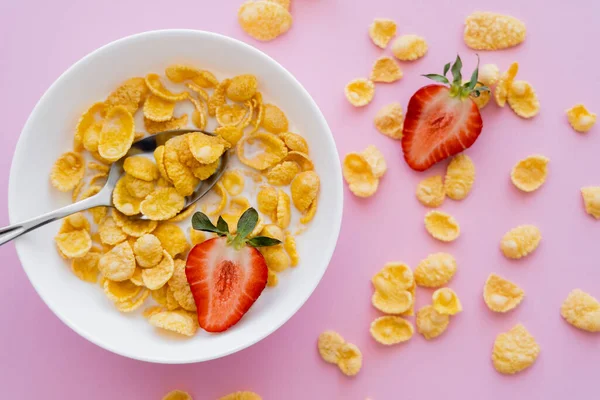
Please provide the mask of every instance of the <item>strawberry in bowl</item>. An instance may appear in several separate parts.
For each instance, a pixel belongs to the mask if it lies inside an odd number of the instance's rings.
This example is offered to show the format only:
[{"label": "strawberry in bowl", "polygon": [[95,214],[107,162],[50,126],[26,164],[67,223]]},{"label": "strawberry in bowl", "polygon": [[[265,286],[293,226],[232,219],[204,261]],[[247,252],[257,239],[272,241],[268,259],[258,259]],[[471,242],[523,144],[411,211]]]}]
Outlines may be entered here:
[{"label": "strawberry in bowl", "polygon": [[[490,91],[486,86],[478,86],[478,65],[472,74],[470,81],[463,84],[461,71],[462,65],[461,59],[458,55],[453,66],[449,63],[444,66],[443,75],[433,74],[423,75],[428,78],[446,85],[434,84],[425,86],[418,90],[411,98],[409,102],[403,128],[402,146],[405,160],[411,168],[417,171],[423,171],[435,164],[470,147],[476,140],[481,132],[483,124],[479,109],[471,97],[478,97],[483,91]],[[450,69],[453,77],[452,83],[447,79],[446,74]]]}]

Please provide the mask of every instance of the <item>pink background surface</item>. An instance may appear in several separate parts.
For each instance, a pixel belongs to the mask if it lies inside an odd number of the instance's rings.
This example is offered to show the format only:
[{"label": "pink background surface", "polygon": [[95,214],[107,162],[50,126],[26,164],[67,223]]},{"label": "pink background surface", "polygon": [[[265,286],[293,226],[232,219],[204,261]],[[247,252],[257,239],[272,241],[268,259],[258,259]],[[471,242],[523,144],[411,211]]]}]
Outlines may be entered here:
[{"label": "pink background surface", "polygon": [[[332,129],[341,155],[375,144],[385,153],[389,168],[375,197],[361,201],[347,191],[343,227],[337,249],[324,279],[308,302],[288,323],[264,341],[235,355],[203,364],[175,366],[149,364],[119,357],[90,344],[62,324],[38,298],[21,268],[12,244],[0,248],[3,274],[0,283],[1,324],[0,335],[0,384],[3,398],[157,399],[173,388],[189,390],[196,399],[213,399],[236,390],[254,390],[266,399],[346,399],[447,398],[593,398],[597,396],[600,336],[583,333],[563,322],[558,307],[571,289],[580,287],[600,298],[600,264],[597,254],[600,236],[600,223],[584,213],[579,190],[584,185],[600,185],[600,127],[583,136],[568,127],[563,110],[579,101],[600,112],[600,84],[596,72],[599,59],[592,41],[600,37],[600,6],[595,0],[559,1],[398,1],[296,0],[293,6],[294,26],[288,34],[270,43],[258,43],[244,34],[236,23],[236,11],[241,1],[178,1],[175,7],[163,2],[109,0],[91,3],[73,0],[0,2],[0,114],[2,122],[0,158],[0,210],[7,210],[6,195],[11,157],[21,129],[39,97],[66,68],[89,52],[113,40],[142,31],[169,28],[187,28],[214,31],[248,42],[275,58],[302,82],[321,108]],[[475,62],[474,52],[466,48],[461,37],[464,17],[476,9],[510,13],[528,23],[528,40],[516,49],[481,54],[482,63],[496,62],[503,71],[514,60],[521,62],[519,78],[532,82],[542,103],[541,114],[529,122],[518,118],[509,110],[490,105],[483,112],[485,131],[469,153],[477,167],[477,179],[471,195],[461,203],[447,200],[442,208],[460,221],[463,234],[454,244],[441,244],[428,236],[421,221],[426,210],[416,200],[413,193],[420,178],[444,171],[445,162],[424,174],[412,172],[403,161],[399,144],[375,132],[371,119],[380,106],[396,100],[405,106],[412,93],[427,82],[418,75],[438,71],[459,52],[470,71]],[[414,267],[427,253],[448,250],[458,259],[459,271],[451,284],[463,302],[465,312],[453,318],[446,334],[428,343],[417,333],[409,343],[388,348],[375,343],[368,333],[369,324],[379,313],[370,306],[371,277],[386,261],[402,260]],[[426,37],[431,50],[423,60],[402,64],[404,78],[398,83],[377,85],[375,100],[367,108],[353,109],[343,97],[343,86],[354,77],[368,76],[373,59],[385,53],[370,43],[366,29],[375,16],[396,19],[400,33],[417,33]],[[493,369],[490,359],[494,337],[519,322],[523,322],[541,344],[541,354],[535,366],[517,376],[502,376]],[[361,348],[364,356],[363,370],[352,380],[318,358],[316,338],[324,329],[334,329]],[[491,313],[482,301],[482,285],[491,271],[507,277],[524,287],[527,295],[521,307],[505,316]],[[509,181],[510,169],[519,158],[538,152],[551,158],[549,181],[537,192],[527,195],[516,190]],[[539,249],[527,259],[515,262],[505,259],[497,248],[500,237],[509,229],[524,222],[539,225],[544,237]],[[431,291],[418,289],[417,307],[429,303]],[[8,224],[7,211],[0,212],[0,224]]]}]

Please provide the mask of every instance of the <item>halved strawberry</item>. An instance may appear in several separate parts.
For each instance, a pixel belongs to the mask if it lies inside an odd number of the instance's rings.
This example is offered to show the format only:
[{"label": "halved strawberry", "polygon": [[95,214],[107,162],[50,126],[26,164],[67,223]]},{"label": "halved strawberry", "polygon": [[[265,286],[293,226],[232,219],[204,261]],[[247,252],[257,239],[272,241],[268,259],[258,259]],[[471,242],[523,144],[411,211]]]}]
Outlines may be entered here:
[{"label": "halved strawberry", "polygon": [[409,102],[404,122],[402,144],[405,160],[412,169],[423,172],[434,164],[460,152],[470,147],[476,140],[481,132],[483,124],[479,110],[477,106],[470,97],[478,97],[482,91],[490,91],[486,86],[476,86],[478,82],[478,66],[474,71],[470,81],[463,84],[461,72],[462,63],[458,55],[455,62],[451,68],[454,80],[451,84],[445,76],[450,68],[450,63],[445,65],[443,75],[432,74],[424,75],[432,80],[450,85],[446,86],[433,84],[421,88],[412,96]]},{"label": "halved strawberry", "polygon": [[189,253],[186,264],[186,274],[197,308],[198,321],[201,328],[209,332],[222,332],[236,324],[251,307],[263,291],[267,283],[268,271],[264,257],[255,247],[268,246],[282,243],[278,240],[266,237],[256,237],[247,240],[248,234],[254,230],[258,220],[258,212],[251,207],[240,217],[237,227],[237,235],[231,235],[227,224],[220,216],[216,227],[207,216],[199,212],[192,217],[193,229],[217,233],[219,237],[208,240],[195,246]]}]

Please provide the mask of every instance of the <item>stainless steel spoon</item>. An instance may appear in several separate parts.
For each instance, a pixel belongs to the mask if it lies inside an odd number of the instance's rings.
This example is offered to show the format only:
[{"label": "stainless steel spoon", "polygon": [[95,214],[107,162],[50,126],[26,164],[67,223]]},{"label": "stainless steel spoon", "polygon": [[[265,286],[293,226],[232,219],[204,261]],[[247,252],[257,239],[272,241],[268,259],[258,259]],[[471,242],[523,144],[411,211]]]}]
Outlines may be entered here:
[{"label": "stainless steel spoon", "polygon": [[[0,229],[0,246],[30,231],[62,218],[81,211],[100,206],[114,207],[112,200],[112,192],[117,182],[123,174],[123,161],[128,156],[153,153],[156,148],[164,144],[173,137],[183,134],[197,132],[215,136],[215,133],[192,129],[183,129],[161,132],[142,139],[134,143],[126,156],[112,164],[105,185],[96,195],[34,218],[15,224]],[[221,156],[219,168],[213,175],[199,184],[192,195],[187,197],[184,209],[196,202],[212,189],[222,175],[228,162],[228,151]],[[146,219],[140,215],[139,219]]]}]

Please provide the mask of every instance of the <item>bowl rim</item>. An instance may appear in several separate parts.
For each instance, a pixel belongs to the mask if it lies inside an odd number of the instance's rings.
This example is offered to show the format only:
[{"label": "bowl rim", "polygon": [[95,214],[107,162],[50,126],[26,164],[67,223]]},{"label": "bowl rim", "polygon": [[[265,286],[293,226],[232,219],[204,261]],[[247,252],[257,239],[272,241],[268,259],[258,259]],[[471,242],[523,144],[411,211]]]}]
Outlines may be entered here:
[{"label": "bowl rim", "polygon": [[310,289],[302,299],[290,310],[289,314],[255,336],[239,345],[208,357],[191,356],[184,360],[172,360],[161,357],[148,357],[119,349],[111,344],[97,338],[91,333],[79,327],[77,323],[65,317],[51,300],[43,296],[22,261],[22,256],[26,250],[18,239],[15,240],[15,247],[21,266],[34,289],[48,308],[66,325],[80,336],[92,343],[115,354],[140,361],[165,364],[184,364],[208,361],[228,356],[251,346],[266,338],[277,330],[293,317],[312,295],[320,282],[329,266],[335,250],[341,229],[344,197],[342,175],[338,151],[330,128],[322,112],[312,97],[300,82],[284,67],[274,59],[260,50],[240,40],[220,34],[208,31],[189,29],[162,29],[142,32],[124,37],[108,43],[92,51],[74,63],[57,78],[44,93],[36,103],[23,127],[15,148],[10,168],[8,187],[8,206],[9,222],[14,225],[17,204],[15,183],[17,178],[16,166],[22,163],[22,158],[24,142],[22,133],[29,130],[33,115],[38,111],[40,105],[73,70],[97,55],[123,43],[143,39],[150,39],[164,35],[197,35],[211,37],[244,47],[282,71],[290,80],[296,84],[300,91],[312,104],[318,112],[316,116],[326,131],[325,140],[329,141],[335,157],[337,161],[332,172],[336,183],[334,188],[340,200],[339,206],[332,210],[326,210],[333,216],[334,224],[331,234],[333,246],[324,251],[325,266],[317,273]]}]

